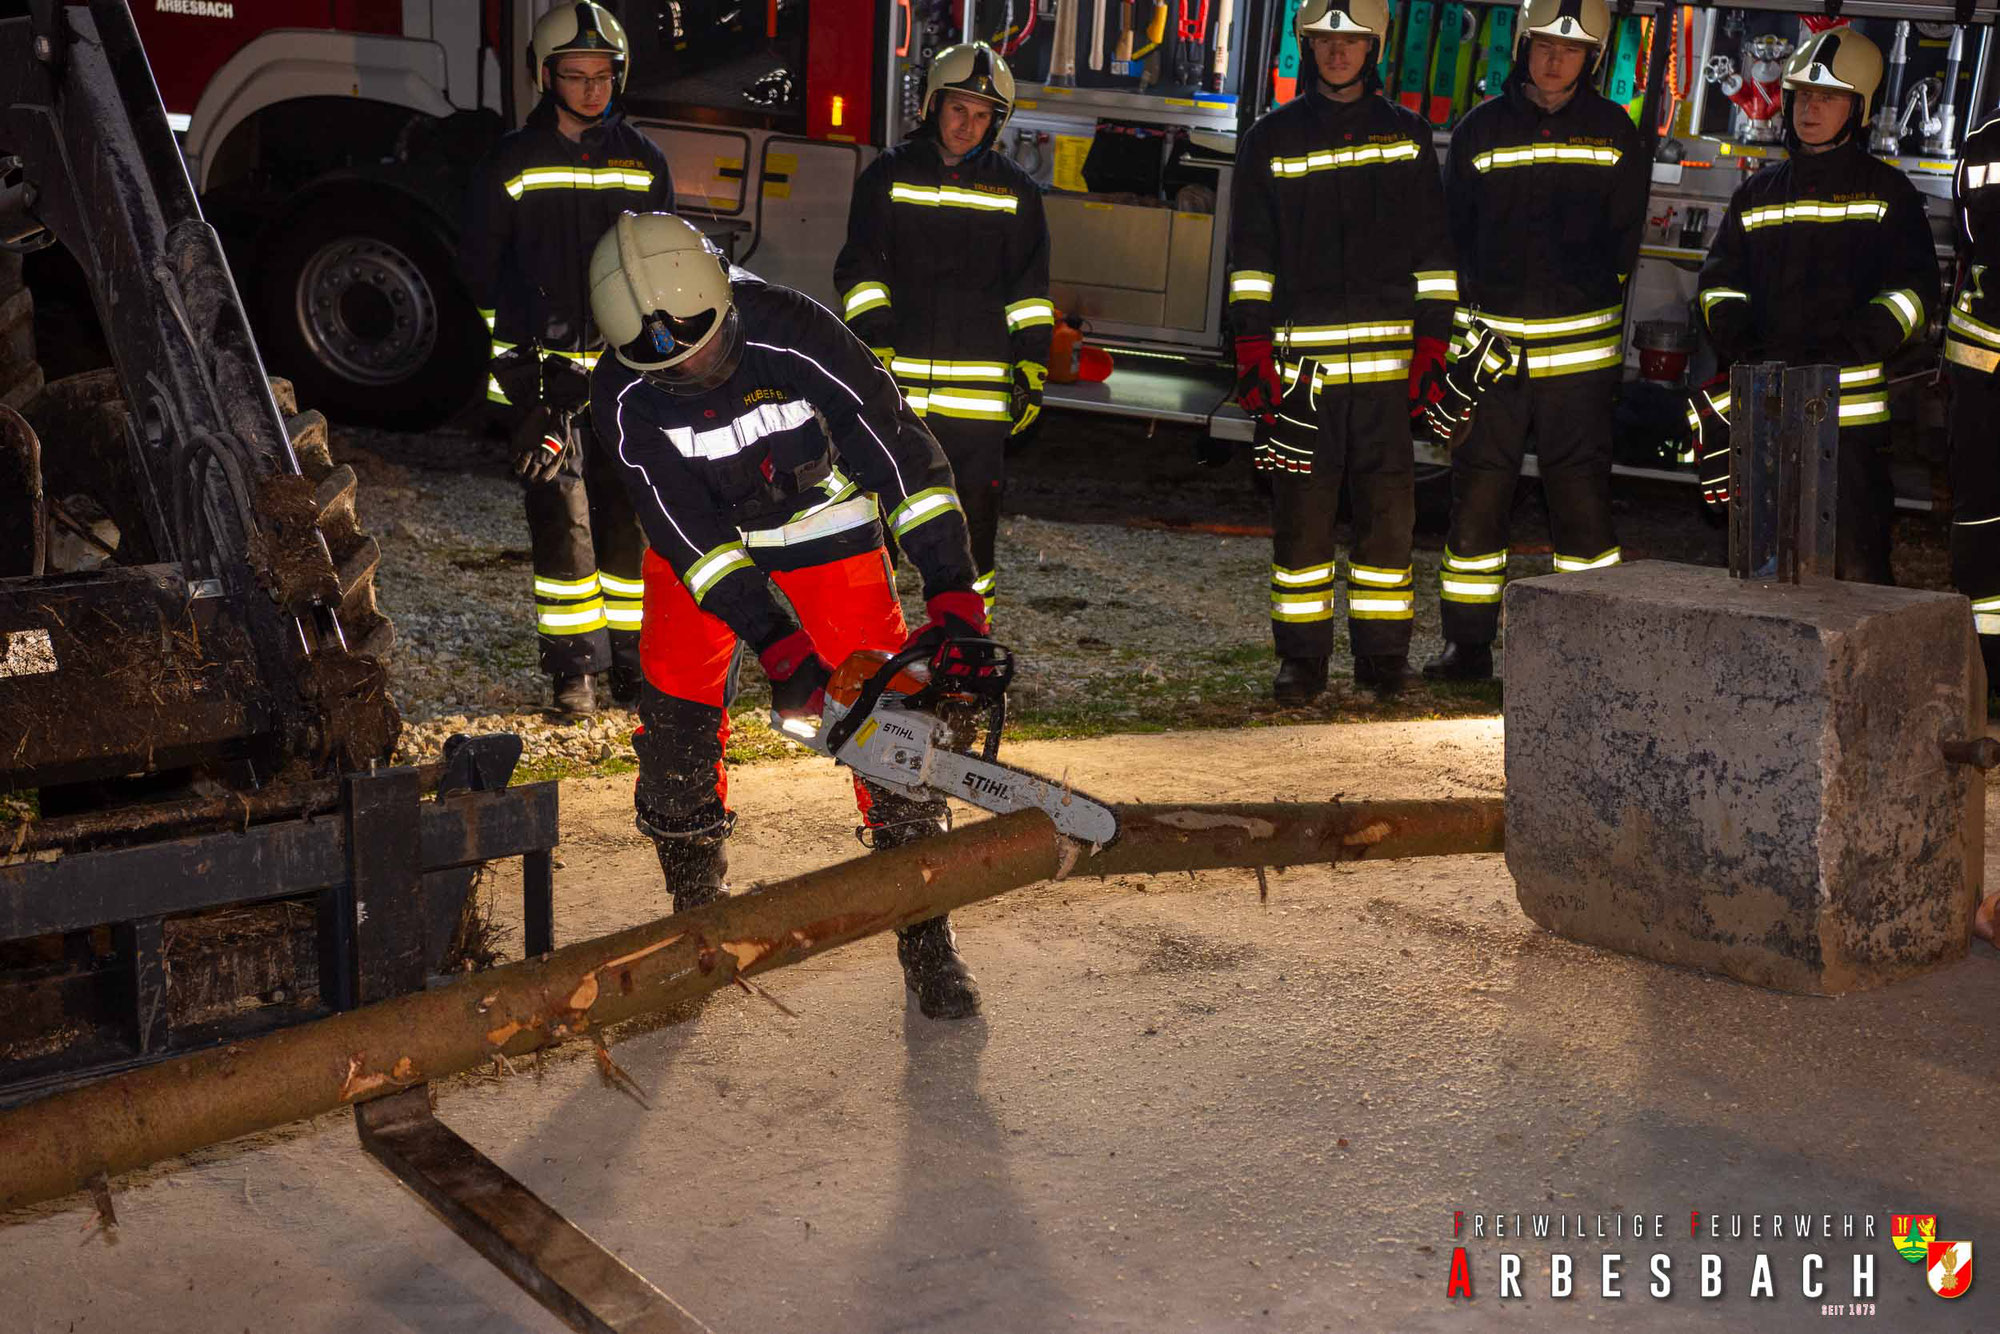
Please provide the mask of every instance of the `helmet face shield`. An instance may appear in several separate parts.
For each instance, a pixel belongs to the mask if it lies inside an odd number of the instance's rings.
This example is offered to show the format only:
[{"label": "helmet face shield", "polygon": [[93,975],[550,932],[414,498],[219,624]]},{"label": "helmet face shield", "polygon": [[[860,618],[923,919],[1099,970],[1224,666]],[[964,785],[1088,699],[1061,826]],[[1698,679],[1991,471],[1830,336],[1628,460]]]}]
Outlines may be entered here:
[{"label": "helmet face shield", "polygon": [[670,338],[674,336],[674,325],[683,330],[699,322],[704,332],[695,342],[680,344],[685,349],[673,362],[641,371],[647,383],[679,396],[695,396],[720,387],[733,376],[742,359],[744,343],[738,311],[732,303],[718,328],[714,327],[714,311],[707,311],[691,320],[661,319],[662,311],[646,317],[640,338],[620,349],[621,359],[627,362],[649,361],[661,354],[654,334],[663,330]]}]

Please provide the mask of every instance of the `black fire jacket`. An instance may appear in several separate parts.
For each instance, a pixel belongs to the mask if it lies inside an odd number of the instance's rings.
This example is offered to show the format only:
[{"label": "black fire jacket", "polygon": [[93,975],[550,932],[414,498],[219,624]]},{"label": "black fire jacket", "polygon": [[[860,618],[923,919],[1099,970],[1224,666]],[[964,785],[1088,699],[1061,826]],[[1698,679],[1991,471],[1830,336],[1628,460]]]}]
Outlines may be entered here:
[{"label": "black fire jacket", "polygon": [[1841,425],[1849,428],[1888,420],[1885,359],[1913,338],[1921,338],[1939,300],[1938,265],[1920,195],[1905,176],[1851,141],[1818,154],[1800,154],[1762,168],[1736,191],[1701,272],[1698,297],[1707,331],[1721,361],[1776,359],[1795,365],[1830,363],[1841,366]]},{"label": "black fire jacket", "polygon": [[1957,229],[1958,276],[1945,332],[1943,355],[1948,360],[1974,371],[1990,373],[2000,364],[2000,273],[1994,270],[2000,263],[2000,117],[1993,117],[1974,129],[1964,141],[1955,178]]},{"label": "black fire jacket", "polygon": [[760,651],[798,626],[772,592],[764,571],[803,568],[871,550],[882,543],[876,499],[903,549],[923,575],[925,596],[972,589],[974,571],[964,516],[943,450],[905,404],[879,361],[825,307],[788,288],[767,284],[738,268],[730,284],[746,341],[740,365],[727,383],[702,395],[678,396],[650,384],[612,355],[601,358],[592,377],[591,409],[598,437],[616,455],[653,551],[668,561],[696,601]]},{"label": "black fire jacket", "polygon": [[503,403],[509,400],[500,382],[521,383],[508,373],[514,349],[537,345],[547,351],[572,354],[588,368],[599,342],[588,308],[587,267],[592,249],[622,211],[672,211],[674,194],[668,164],[662,150],[616,115],[572,142],[558,131],[554,103],[545,97],[521,128],[503,137],[479,164],[467,200],[458,255],[462,274],[491,332],[496,375],[489,383],[489,397]]},{"label": "black fire jacket", "polygon": [[1282,359],[1317,361],[1320,382],[1336,384],[1407,380],[1414,336],[1447,338],[1458,291],[1447,232],[1441,176],[1428,122],[1372,92],[1349,104],[1327,99],[1313,80],[1304,94],[1257,119],[1239,145],[1232,197],[1229,317],[1238,336],[1270,335]]},{"label": "black fire jacket", "polygon": [[1039,187],[1024,170],[989,148],[947,168],[935,140],[926,133],[884,152],[860,175],[853,192],[846,241],[835,263],[835,283],[849,327],[879,354],[892,351],[894,373],[919,413],[1007,422],[1010,387],[1017,362],[1045,373],[1054,319],[1049,294],[1049,240]]},{"label": "black fire jacket", "polygon": [[1551,114],[1529,100],[1519,71],[1502,92],[1469,111],[1451,137],[1446,192],[1462,302],[1458,319],[1462,330],[1474,311],[1513,342],[1531,377],[1615,370],[1621,365],[1624,285],[1635,264],[1645,224],[1651,170],[1643,140],[1625,110],[1585,86]]}]

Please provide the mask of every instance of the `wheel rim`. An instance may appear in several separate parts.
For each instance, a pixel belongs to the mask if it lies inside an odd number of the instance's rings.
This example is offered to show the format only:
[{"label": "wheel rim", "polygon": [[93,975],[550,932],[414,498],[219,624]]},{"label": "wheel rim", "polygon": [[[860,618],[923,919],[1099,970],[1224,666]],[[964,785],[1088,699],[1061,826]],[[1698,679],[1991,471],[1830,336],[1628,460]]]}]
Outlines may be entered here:
[{"label": "wheel rim", "polygon": [[410,379],[427,363],[436,345],[439,329],[436,298],[420,266],[398,247],[374,237],[349,237],[331,241],[315,252],[303,269],[296,290],[296,318],[300,330],[317,359],[343,377],[367,385],[388,385]]}]

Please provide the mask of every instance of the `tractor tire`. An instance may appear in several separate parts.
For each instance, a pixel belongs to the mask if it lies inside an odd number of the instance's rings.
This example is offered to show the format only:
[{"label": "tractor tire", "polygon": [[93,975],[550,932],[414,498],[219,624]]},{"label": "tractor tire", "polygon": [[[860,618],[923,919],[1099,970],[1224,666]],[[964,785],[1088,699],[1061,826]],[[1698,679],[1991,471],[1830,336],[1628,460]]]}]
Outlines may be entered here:
[{"label": "tractor tire", "polygon": [[23,280],[23,256],[0,250],[0,405],[22,411],[39,393],[43,385],[43,374],[36,357],[34,336],[33,299]]},{"label": "tractor tire", "polygon": [[357,479],[352,467],[332,461],[329,448],[327,419],[317,410],[298,411],[295,387],[284,379],[273,377],[271,386],[302,473],[315,484],[320,528],[338,573],[342,597],[337,616],[350,653],[385,661],[394,643],[393,625],[377,605],[375,581],[381,554],[377,540],[360,527],[356,506]]},{"label": "tractor tire", "polygon": [[344,421],[413,431],[433,427],[471,404],[482,392],[490,349],[485,328],[456,275],[450,249],[412,207],[389,201],[364,205],[336,197],[275,226],[258,265],[258,335],[266,366],[297,383],[302,397]]}]

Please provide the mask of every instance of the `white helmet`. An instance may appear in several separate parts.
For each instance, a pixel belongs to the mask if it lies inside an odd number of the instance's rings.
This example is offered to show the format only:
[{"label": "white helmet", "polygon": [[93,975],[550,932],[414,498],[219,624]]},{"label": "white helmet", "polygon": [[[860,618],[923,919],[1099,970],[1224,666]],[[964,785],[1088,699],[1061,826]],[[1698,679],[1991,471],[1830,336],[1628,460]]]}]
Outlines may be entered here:
[{"label": "white helmet", "polygon": [[989,136],[997,134],[1012,112],[1015,94],[1015,82],[1007,63],[983,41],[946,48],[933,57],[926,77],[923,110],[924,119],[935,117],[945,92],[957,92],[992,103],[996,109]]},{"label": "white helmet", "polygon": [[629,59],[629,43],[621,24],[604,5],[591,0],[578,0],[572,4],[562,4],[542,17],[533,28],[528,58],[540,92],[551,91],[551,63],[566,54],[603,54],[611,57],[616,93],[624,93]]},{"label": "white helmet", "polygon": [[1811,37],[1789,60],[1782,77],[1782,87],[1788,91],[1806,88],[1848,92],[1859,97],[1859,114],[1850,121],[1850,129],[1869,123],[1872,101],[1882,81],[1884,62],[1880,48],[1869,38],[1848,26],[1827,29]]},{"label": "white helmet", "polygon": [[1588,45],[1601,52],[1609,39],[1612,25],[1610,11],[1605,0],[1525,0],[1515,39],[1515,54],[1518,61],[1524,43],[1536,36]]},{"label": "white helmet", "polygon": [[1386,38],[1391,20],[1386,0],[1303,0],[1295,15],[1295,35],[1302,44],[1312,35],[1340,34],[1371,35],[1380,43]]},{"label": "white helmet", "polygon": [[598,330],[621,363],[643,374],[649,382],[679,394],[701,393],[727,381],[741,359],[743,343],[726,261],[695,226],[672,214],[624,212],[593,248],[588,269],[590,307]]}]

